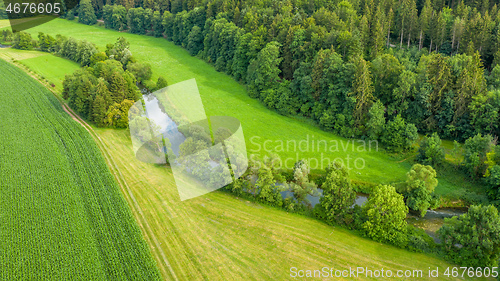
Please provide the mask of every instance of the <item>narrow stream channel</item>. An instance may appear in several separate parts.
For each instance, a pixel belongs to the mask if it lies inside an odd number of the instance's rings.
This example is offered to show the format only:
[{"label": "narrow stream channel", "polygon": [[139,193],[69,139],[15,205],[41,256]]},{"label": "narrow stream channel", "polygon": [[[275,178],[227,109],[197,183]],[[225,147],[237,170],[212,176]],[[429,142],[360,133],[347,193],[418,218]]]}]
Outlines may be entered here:
[{"label": "narrow stream channel", "polygon": [[[170,140],[172,150],[178,157],[179,153],[179,146],[183,143],[186,138],[177,128],[177,124],[161,109],[158,99],[146,89],[140,85],[138,85],[142,93],[147,111],[147,118],[154,119],[156,124],[160,126],[160,130],[163,135]],[[444,209],[428,210],[424,217],[412,214],[408,214],[407,221],[411,224],[426,231],[426,233],[437,241],[439,241],[436,234],[437,230],[444,224],[444,219],[462,215],[468,211],[464,208],[442,208]],[[363,206],[368,199],[369,194],[358,193],[356,197],[354,205]],[[319,194],[318,196],[307,195],[307,199],[311,204],[312,207],[318,204],[322,195],[322,190],[318,188]],[[293,193],[289,190],[281,191],[282,198],[293,197]]]},{"label": "narrow stream channel", "polygon": [[154,120],[156,125],[160,126],[160,131],[165,138],[169,140],[171,144],[171,148],[175,155],[179,156],[180,149],[180,145],[187,139],[182,133],[177,130],[177,125],[161,108],[158,100],[154,94],[146,93],[143,89],[143,97],[145,104],[148,119]]}]

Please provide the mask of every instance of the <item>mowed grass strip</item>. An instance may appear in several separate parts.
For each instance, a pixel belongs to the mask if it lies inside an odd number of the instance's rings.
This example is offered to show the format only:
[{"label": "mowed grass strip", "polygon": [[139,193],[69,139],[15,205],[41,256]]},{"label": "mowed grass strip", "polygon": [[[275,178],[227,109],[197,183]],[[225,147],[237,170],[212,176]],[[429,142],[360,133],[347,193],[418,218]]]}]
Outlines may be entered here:
[{"label": "mowed grass strip", "polygon": [[[295,280],[290,275],[291,266],[306,270],[321,269],[325,267],[337,269],[364,267],[371,269],[410,270],[423,270],[424,276],[417,280],[432,280],[428,275],[428,268],[439,268],[440,273],[453,265],[432,256],[410,252],[363,238],[353,232],[337,227],[330,226],[313,219],[249,201],[223,192],[213,192],[203,196],[185,201],[180,201],[170,169],[165,166],[143,163],[135,158],[127,130],[94,128],[107,147],[126,180],[168,259],[178,278],[184,280]],[[448,278],[440,274],[440,280],[456,280],[456,278]],[[360,280],[377,279],[360,276]]]},{"label": "mowed grass strip", "polygon": [[86,130],[65,113],[56,98],[40,84],[16,67],[0,59],[0,118],[1,122],[0,151],[0,280],[159,280],[160,276],[155,263],[129,208],[96,145]]}]

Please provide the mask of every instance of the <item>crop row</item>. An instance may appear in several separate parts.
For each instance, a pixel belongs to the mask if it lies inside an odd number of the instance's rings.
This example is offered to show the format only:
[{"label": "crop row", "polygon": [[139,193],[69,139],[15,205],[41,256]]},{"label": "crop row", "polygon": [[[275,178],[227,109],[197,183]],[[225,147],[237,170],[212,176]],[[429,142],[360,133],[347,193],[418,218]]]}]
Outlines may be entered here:
[{"label": "crop row", "polygon": [[0,280],[156,280],[160,278],[155,263],[129,208],[94,141],[85,129],[67,115],[50,92],[17,68],[0,60],[0,250]]}]

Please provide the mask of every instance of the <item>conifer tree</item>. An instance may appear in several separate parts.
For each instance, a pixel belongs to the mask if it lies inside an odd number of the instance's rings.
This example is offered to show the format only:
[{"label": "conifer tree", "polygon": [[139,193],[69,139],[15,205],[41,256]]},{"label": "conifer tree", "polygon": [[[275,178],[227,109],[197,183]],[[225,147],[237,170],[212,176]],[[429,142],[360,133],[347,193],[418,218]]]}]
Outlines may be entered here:
[{"label": "conifer tree", "polygon": [[80,2],[80,6],[78,14],[78,21],[83,24],[92,25],[97,23],[97,18],[95,14],[94,8],[92,6],[91,0],[83,0]]}]

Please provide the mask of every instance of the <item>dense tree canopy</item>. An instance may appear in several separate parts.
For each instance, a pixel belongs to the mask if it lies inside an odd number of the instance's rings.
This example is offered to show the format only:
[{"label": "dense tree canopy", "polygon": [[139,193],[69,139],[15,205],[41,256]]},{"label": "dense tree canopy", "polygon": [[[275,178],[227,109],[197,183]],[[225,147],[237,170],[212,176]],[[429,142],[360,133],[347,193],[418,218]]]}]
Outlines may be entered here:
[{"label": "dense tree canopy", "polygon": [[326,171],[326,178],[321,187],[323,190],[323,195],[320,200],[320,203],[326,212],[327,219],[331,222],[341,223],[343,220],[345,215],[353,205],[356,197],[356,194],[352,187],[347,168],[335,161]]},{"label": "dense tree canopy", "polygon": [[362,227],[367,236],[377,241],[385,242],[399,246],[405,246],[407,242],[407,238],[406,233],[407,229],[406,216],[408,212],[408,207],[404,204],[403,196],[397,193],[394,187],[387,185],[380,185],[375,187],[366,204],[362,208],[367,220]]},{"label": "dense tree canopy", "polygon": [[415,164],[407,174],[407,178],[405,184],[403,193],[405,196],[407,205],[411,210],[418,211],[423,218],[429,208],[435,208],[437,203],[437,202],[433,195],[434,190],[438,183],[436,176],[436,171],[430,166],[426,166],[419,164]]},{"label": "dense tree canopy", "polygon": [[500,217],[496,208],[491,206],[470,206],[468,213],[461,216],[445,220],[445,224],[438,232],[448,256],[451,260],[462,266],[479,267],[490,267],[497,266],[498,260],[500,256],[500,236],[497,234],[500,233]]},{"label": "dense tree canopy", "polygon": [[[301,115],[311,118],[323,128],[346,137],[367,137],[380,140],[391,150],[400,151],[409,147],[413,141],[404,143],[403,137],[413,138],[415,129],[424,134],[438,133],[440,137],[464,141],[478,133],[499,135],[498,121],[500,108],[500,94],[495,94],[500,68],[494,69],[500,59],[498,28],[500,20],[497,4],[492,2],[457,1],[453,2],[423,0],[387,1],[297,1],[273,2],[268,0],[231,2],[220,0],[202,2],[173,1],[168,4],[152,2],[119,2],[102,7],[105,26],[119,30],[128,29],[134,33],[162,36],[184,47],[193,55],[198,55],[214,65],[217,70],[228,73],[238,80],[246,82],[252,96],[260,99],[270,108],[287,115]],[[395,136],[383,135],[384,130],[390,130]]]}]

